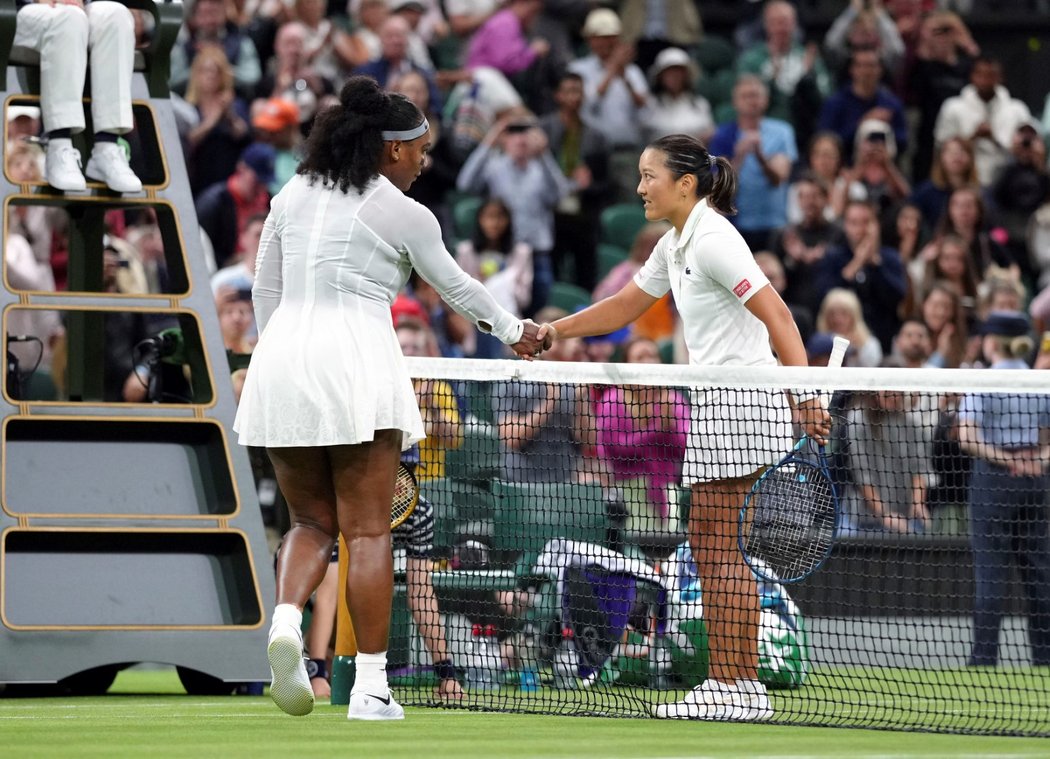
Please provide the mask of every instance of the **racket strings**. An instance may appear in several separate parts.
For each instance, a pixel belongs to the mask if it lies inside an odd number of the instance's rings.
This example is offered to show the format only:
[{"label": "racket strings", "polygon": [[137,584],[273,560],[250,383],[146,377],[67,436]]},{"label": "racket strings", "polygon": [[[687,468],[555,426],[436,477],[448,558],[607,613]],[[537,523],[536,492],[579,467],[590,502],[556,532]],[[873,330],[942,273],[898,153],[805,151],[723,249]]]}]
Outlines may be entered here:
[{"label": "racket strings", "polygon": [[834,493],[830,480],[816,467],[797,462],[788,462],[767,475],[753,494],[750,507],[751,515],[745,546],[748,555],[763,560],[777,576],[786,580],[804,577],[821,563],[830,549],[835,534],[835,512]]},{"label": "racket strings", "polygon": [[412,474],[405,467],[399,467],[396,479],[391,509],[391,524],[397,525],[411,514],[417,503],[418,497],[418,486]]}]

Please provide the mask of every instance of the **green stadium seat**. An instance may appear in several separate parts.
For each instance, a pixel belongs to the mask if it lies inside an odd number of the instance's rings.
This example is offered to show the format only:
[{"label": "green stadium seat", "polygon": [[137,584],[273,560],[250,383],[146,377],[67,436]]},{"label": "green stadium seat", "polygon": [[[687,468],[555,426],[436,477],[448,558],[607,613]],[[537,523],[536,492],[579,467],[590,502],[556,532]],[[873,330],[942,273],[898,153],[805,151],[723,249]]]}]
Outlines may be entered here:
[{"label": "green stadium seat", "polygon": [[[700,78],[696,88],[697,93],[707,99],[713,111],[727,105],[731,107],[732,91],[736,77],[735,72],[730,69],[726,69]],[[716,123],[721,123],[716,114]]]},{"label": "green stadium seat", "polygon": [[590,292],[583,288],[571,283],[557,281],[552,284],[546,305],[555,306],[571,313],[576,311],[580,307],[589,305],[592,301]]},{"label": "green stadium seat", "polygon": [[466,195],[453,202],[453,222],[454,230],[457,240],[463,240],[472,238],[475,225],[477,213],[483,202],[483,198],[471,195]]},{"label": "green stadium seat", "polygon": [[456,481],[448,478],[420,482],[420,493],[433,505],[435,522],[435,548],[450,548],[457,542],[459,529],[465,523],[472,520],[492,519],[496,511],[496,502],[494,496],[485,490],[467,483]]},{"label": "green stadium seat", "polygon": [[640,229],[647,223],[645,217],[643,208],[639,201],[630,203],[620,203],[609,206],[603,210],[600,216],[600,242],[629,249],[633,243],[635,237]]},{"label": "green stadium seat", "polygon": [[737,53],[736,49],[732,42],[716,35],[705,34],[695,48],[693,56],[705,74],[710,74],[734,67]]},{"label": "green stadium seat", "polygon": [[462,444],[457,448],[446,451],[445,472],[447,478],[473,484],[484,483],[499,475],[501,462],[500,442],[495,430],[490,424],[476,420],[471,424],[465,424]]},{"label": "green stadium seat", "polygon": [[600,243],[597,248],[598,266],[598,275],[599,279],[605,277],[614,267],[628,258],[630,252],[625,248],[618,245],[606,243]]},{"label": "green stadium seat", "polygon": [[596,543],[605,541],[607,524],[604,493],[601,485],[568,483],[517,483],[497,480],[492,484],[497,503],[494,528],[493,549],[537,556],[547,541],[556,537]]},{"label": "green stadium seat", "polygon": [[674,341],[669,339],[660,342],[658,346],[661,362],[665,364],[671,364],[675,363],[674,358]]}]

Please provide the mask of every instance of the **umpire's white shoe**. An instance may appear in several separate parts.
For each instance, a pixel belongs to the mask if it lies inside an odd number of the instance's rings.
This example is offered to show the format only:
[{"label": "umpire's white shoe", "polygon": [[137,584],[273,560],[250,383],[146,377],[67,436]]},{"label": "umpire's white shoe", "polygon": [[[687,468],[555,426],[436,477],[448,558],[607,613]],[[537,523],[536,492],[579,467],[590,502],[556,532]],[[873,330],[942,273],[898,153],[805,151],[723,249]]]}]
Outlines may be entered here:
[{"label": "umpire's white shoe", "polygon": [[286,713],[295,716],[302,716],[310,713],[314,707],[315,699],[305,664],[301,629],[292,625],[284,624],[271,627],[267,652],[272,674],[270,693],[272,700]]},{"label": "umpire's white shoe", "polygon": [[767,721],[772,718],[774,712],[772,708],[766,687],[763,683],[757,680],[747,680],[741,679],[736,681],[737,691],[735,698],[737,705],[744,709],[744,715],[740,718],[744,721]]},{"label": "umpire's white shoe", "polygon": [[394,699],[392,694],[389,690],[384,698],[362,692],[351,693],[347,718],[353,720],[379,721],[404,719],[404,710]]},{"label": "umpire's white shoe", "polygon": [[663,719],[684,719],[730,721],[740,721],[746,719],[746,710],[740,704],[740,695],[736,685],[708,679],[685,695],[681,701],[657,706],[652,710],[655,717]]},{"label": "umpire's white shoe", "polygon": [[119,193],[136,193],[142,191],[142,184],[140,180],[131,169],[123,149],[120,145],[114,142],[100,142],[95,144],[85,170],[86,177],[104,183],[112,190]]}]

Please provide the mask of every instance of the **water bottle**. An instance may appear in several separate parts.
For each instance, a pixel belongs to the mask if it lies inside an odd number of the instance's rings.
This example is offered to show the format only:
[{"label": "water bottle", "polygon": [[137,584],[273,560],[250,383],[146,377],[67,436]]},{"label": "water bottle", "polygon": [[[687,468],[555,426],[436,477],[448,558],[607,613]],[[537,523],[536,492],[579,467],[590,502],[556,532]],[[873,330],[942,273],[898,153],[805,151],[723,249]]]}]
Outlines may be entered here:
[{"label": "water bottle", "polygon": [[654,632],[650,644],[648,662],[648,679],[649,687],[658,690],[667,690],[670,686],[670,675],[672,667],[672,658],[667,636]]},{"label": "water bottle", "polygon": [[468,657],[467,676],[467,689],[473,691],[485,691],[498,689],[499,685],[492,668],[490,649],[490,638],[485,627],[475,623],[472,627],[470,652]]},{"label": "water bottle", "polygon": [[485,625],[481,639],[482,643],[481,654],[484,669],[482,678],[482,682],[487,690],[499,690],[502,677],[502,660],[497,631],[494,625]]},{"label": "water bottle", "polygon": [[539,691],[541,687],[536,656],[536,637],[533,625],[530,621],[521,633],[519,655],[521,669],[519,675],[520,688],[523,693],[533,693]]},{"label": "water bottle", "polygon": [[555,687],[559,689],[573,689],[577,688],[578,666],[578,655],[574,639],[574,632],[572,628],[567,627],[562,630],[561,641],[556,651],[553,666]]}]

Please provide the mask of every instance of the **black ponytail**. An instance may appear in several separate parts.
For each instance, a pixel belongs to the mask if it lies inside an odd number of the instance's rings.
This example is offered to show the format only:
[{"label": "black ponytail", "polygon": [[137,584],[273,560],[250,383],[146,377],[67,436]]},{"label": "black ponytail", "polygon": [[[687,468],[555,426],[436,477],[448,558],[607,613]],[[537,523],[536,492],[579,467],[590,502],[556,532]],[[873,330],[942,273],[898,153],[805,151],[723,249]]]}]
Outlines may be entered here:
[{"label": "black ponytail", "polygon": [[347,80],[340,92],[339,103],[323,110],[318,114],[305,146],[304,157],[297,170],[312,183],[319,178],[325,185],[332,184],[345,193],[352,187],[361,192],[378,173],[383,149],[382,130],[410,130],[421,123],[423,116],[417,107],[402,96],[384,92],[373,77],[355,76]]},{"label": "black ponytail", "polygon": [[711,155],[703,144],[695,138],[684,134],[673,134],[661,138],[649,144],[649,148],[661,151],[665,156],[664,164],[672,174],[676,180],[687,174],[694,174],[697,178],[696,196],[700,198],[706,198],[711,206],[721,213],[731,215],[737,213],[733,203],[737,188],[737,177],[732,165],[725,157]]}]

